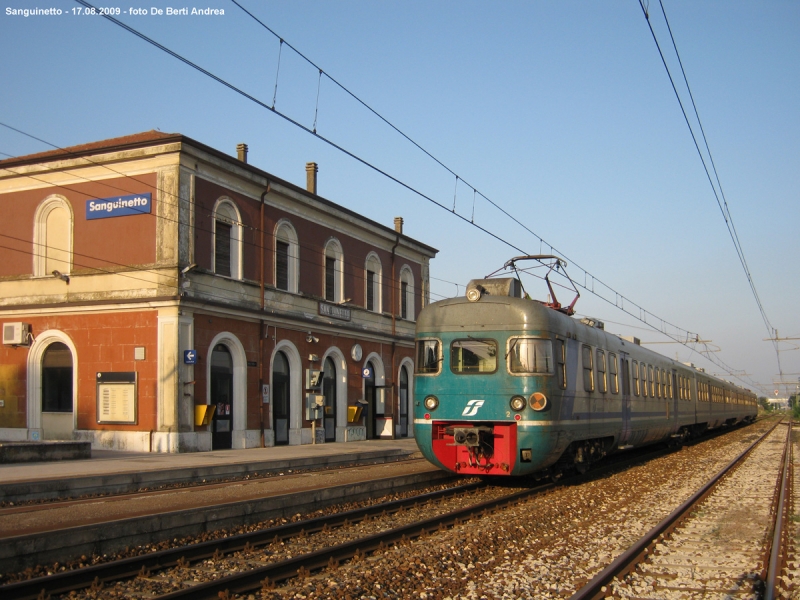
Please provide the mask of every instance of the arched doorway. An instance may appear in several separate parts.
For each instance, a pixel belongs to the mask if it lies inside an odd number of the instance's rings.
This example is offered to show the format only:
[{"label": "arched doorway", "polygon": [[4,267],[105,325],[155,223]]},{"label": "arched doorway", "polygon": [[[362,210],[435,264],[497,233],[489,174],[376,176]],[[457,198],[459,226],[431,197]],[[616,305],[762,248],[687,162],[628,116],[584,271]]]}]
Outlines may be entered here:
[{"label": "arched doorway", "polygon": [[212,423],[212,450],[232,449],[233,391],[233,359],[229,350],[224,344],[217,344],[212,352],[210,368],[210,387],[211,405],[217,405]]},{"label": "arched doorway", "polygon": [[367,439],[380,439],[386,424],[386,414],[385,397],[383,384],[383,374],[377,372],[375,363],[370,359],[365,365],[369,370],[369,376],[364,379],[364,391],[366,404],[365,408],[367,413],[365,419]]},{"label": "arched doorway", "polygon": [[367,439],[375,439],[375,410],[376,398],[375,375],[375,369],[373,364],[370,360],[366,365],[369,370],[369,376],[364,379],[366,405],[364,408],[367,414],[365,415],[366,435]]},{"label": "arched doorway", "polygon": [[45,349],[42,359],[41,374],[42,392],[41,390],[42,438],[53,440],[72,439],[74,425],[73,414],[73,363],[72,354],[68,346],[61,342],[53,342]]},{"label": "arched doorway", "polygon": [[400,437],[408,437],[409,430],[408,425],[408,403],[409,381],[408,372],[405,366],[401,366],[399,380],[399,433]]},{"label": "arched doorway", "polygon": [[329,357],[325,360],[323,372],[323,394],[325,398],[324,417],[325,442],[336,442],[337,391],[336,378],[336,368],[333,359]]},{"label": "arched doorway", "polygon": [[289,445],[290,411],[290,373],[289,362],[285,354],[280,351],[275,354],[272,371],[273,401],[273,427],[276,445]]}]

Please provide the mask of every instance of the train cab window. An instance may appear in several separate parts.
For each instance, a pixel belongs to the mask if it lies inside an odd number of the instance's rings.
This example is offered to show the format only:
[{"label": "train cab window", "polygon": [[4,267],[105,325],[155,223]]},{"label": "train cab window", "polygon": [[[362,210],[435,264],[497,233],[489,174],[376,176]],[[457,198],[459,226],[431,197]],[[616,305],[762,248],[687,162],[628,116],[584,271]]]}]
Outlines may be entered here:
[{"label": "train cab window", "polygon": [[437,339],[420,339],[416,341],[416,353],[417,357],[416,364],[416,374],[438,374],[440,370],[442,358],[441,357],[441,342]]},{"label": "train cab window", "polygon": [[508,340],[508,349],[506,355],[509,372],[516,374],[552,374],[554,370],[552,342],[548,339],[513,337]]},{"label": "train cab window", "polygon": [[450,367],[452,372],[458,374],[481,374],[492,373],[497,370],[497,341],[490,339],[484,339],[471,338],[454,340],[451,345],[450,360]]},{"label": "train cab window", "polygon": [[567,385],[566,358],[566,345],[563,339],[556,339],[556,358],[560,389],[566,389]]},{"label": "train cab window", "polygon": [[582,357],[583,379],[584,387],[585,391],[590,392],[594,391],[593,362],[592,350],[590,346],[584,345],[582,348]]},{"label": "train cab window", "polygon": [[603,350],[597,349],[596,354],[597,361],[596,362],[596,377],[597,383],[596,387],[601,393],[605,393],[607,390],[607,385],[606,366],[605,353]]},{"label": "train cab window", "polygon": [[619,391],[619,383],[617,363],[617,358],[615,354],[609,353],[608,359],[609,375],[609,384],[610,390],[612,394],[617,394]]},{"label": "train cab window", "polygon": [[639,369],[638,366],[638,361],[634,360],[632,369],[633,379],[633,388],[635,397],[640,395]]}]

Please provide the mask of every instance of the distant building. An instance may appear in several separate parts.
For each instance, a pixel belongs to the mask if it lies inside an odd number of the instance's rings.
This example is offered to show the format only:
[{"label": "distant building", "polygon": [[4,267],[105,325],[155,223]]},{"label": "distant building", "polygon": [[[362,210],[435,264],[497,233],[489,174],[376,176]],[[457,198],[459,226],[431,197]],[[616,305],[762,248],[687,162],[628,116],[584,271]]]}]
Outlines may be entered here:
[{"label": "distant building", "polygon": [[174,452],[311,443],[313,431],[319,443],[414,435],[411,412],[414,318],[429,300],[429,262],[438,251],[403,234],[400,217],[391,229],[317,195],[317,165],[308,163],[306,190],[247,164],[247,147],[241,144],[236,159],[184,136],[152,131],[0,162],[0,319],[3,329],[0,363],[0,440],[87,439],[96,447],[141,451]]},{"label": "distant building", "polygon": [[767,401],[773,409],[789,409],[789,398],[767,398]]}]

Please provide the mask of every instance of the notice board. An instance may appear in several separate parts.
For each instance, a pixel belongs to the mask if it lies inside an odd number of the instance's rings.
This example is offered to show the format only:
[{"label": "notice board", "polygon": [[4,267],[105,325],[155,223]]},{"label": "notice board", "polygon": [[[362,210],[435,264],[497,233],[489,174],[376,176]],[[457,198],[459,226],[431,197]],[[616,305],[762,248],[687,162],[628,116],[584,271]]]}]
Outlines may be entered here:
[{"label": "notice board", "polygon": [[137,424],[138,414],[137,387],[137,372],[98,372],[96,377],[97,397],[97,422],[104,424]]}]

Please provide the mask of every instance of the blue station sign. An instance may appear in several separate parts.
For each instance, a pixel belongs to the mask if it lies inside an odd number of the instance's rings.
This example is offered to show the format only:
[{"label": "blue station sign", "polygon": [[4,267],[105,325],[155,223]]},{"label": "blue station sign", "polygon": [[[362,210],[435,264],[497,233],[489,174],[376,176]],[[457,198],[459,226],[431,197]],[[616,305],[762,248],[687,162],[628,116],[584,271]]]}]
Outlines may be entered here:
[{"label": "blue station sign", "polygon": [[145,193],[100,199],[92,199],[86,201],[86,219],[89,220],[143,214],[150,214],[152,206],[151,193]]}]

